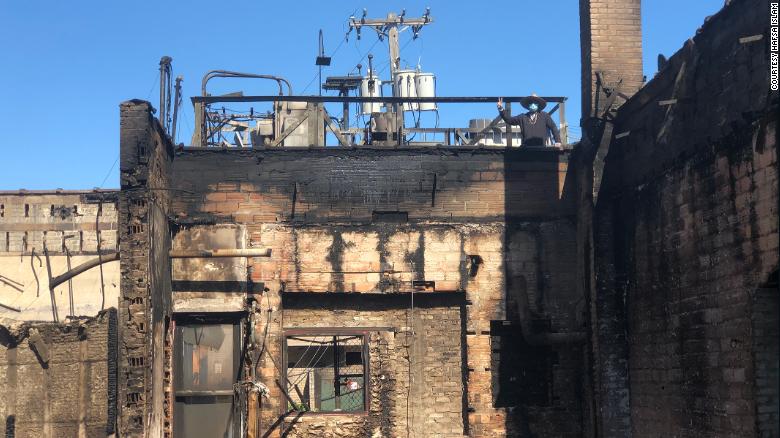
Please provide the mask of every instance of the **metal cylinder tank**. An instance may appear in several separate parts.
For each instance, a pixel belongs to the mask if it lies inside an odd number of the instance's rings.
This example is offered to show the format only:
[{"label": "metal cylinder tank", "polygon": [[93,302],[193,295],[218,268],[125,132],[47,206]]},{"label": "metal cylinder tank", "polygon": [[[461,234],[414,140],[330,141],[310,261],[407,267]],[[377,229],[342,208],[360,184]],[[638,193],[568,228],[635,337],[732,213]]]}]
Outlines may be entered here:
[{"label": "metal cylinder tank", "polygon": [[383,146],[396,145],[398,141],[397,128],[397,122],[396,113],[390,112],[383,112],[381,113],[373,113],[371,121],[371,140],[370,144],[374,145]]},{"label": "metal cylinder tank", "polygon": [[[397,97],[417,97],[415,78],[416,73],[415,70],[398,70],[395,75],[394,82],[396,89]],[[416,103],[403,103],[403,111],[417,111],[420,105]]]},{"label": "metal cylinder tank", "polygon": [[[361,97],[382,97],[382,81],[375,75],[369,71],[369,74],[361,80],[360,93]],[[382,103],[375,103],[363,102],[361,109],[362,114],[370,114],[376,112],[380,112],[382,108]]]},{"label": "metal cylinder tank", "polygon": [[[419,72],[415,76],[415,89],[417,97],[436,97],[436,83],[435,74]],[[437,106],[435,102],[425,102],[419,104],[419,110],[424,111],[430,111],[437,110]]]}]

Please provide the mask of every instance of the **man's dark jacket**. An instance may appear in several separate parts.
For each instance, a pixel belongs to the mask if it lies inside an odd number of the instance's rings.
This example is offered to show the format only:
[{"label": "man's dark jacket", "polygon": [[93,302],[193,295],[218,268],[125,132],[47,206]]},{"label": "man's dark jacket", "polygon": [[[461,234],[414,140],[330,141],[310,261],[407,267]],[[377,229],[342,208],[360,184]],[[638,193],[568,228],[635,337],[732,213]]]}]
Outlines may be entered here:
[{"label": "man's dark jacket", "polygon": [[504,109],[500,114],[505,123],[512,125],[519,125],[521,128],[522,144],[528,146],[545,146],[545,140],[549,137],[548,130],[552,132],[555,143],[560,143],[560,137],[559,130],[549,114],[543,111],[538,111],[535,124],[531,122],[531,112],[512,117]]}]

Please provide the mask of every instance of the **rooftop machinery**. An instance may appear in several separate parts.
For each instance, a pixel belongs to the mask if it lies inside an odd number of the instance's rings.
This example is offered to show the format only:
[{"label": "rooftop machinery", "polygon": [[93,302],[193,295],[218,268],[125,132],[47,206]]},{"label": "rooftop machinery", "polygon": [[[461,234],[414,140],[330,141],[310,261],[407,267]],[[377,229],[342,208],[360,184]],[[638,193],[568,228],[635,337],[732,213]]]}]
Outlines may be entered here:
[{"label": "rooftop machinery", "polygon": [[[398,34],[411,29],[413,41],[418,38],[422,29],[433,22],[429,7],[421,17],[407,18],[405,9],[380,19],[369,19],[365,8],[361,17],[350,16],[345,41],[354,30],[358,40],[362,38],[364,29],[373,30],[379,41],[387,41],[389,50],[387,63],[390,70],[389,80],[380,77],[385,67],[377,70],[373,54],[367,54],[368,62],[363,75],[363,65],[356,64],[357,75],[328,76],[324,83],[320,80],[319,96],[294,96],[289,82],[281,77],[219,70],[210,71],[202,79],[201,96],[193,97],[195,124],[191,146],[232,148],[324,147],[335,138],[339,146],[462,145],[507,146],[519,144],[519,136],[498,117],[493,119],[473,119],[466,128],[439,128],[438,103],[494,103],[497,97],[437,97],[435,74],[421,71],[419,64],[413,68],[403,67]],[[278,86],[278,96],[244,96],[242,91],[212,96],[206,86],[215,78],[248,78],[275,81]],[[316,62],[320,79],[322,67],[330,65],[331,57],[325,55],[321,31]],[[546,101],[556,103],[550,114],[560,109],[561,128],[565,136],[564,97],[548,97]],[[435,127],[421,127],[422,113],[435,113]],[[504,97],[508,110],[512,101],[519,102],[522,97]],[[340,114],[334,113],[332,104],[342,103]],[[265,105],[265,109],[258,111],[247,103]],[[338,92],[338,97],[321,95],[323,91]],[[350,118],[350,103],[356,104],[354,117]],[[244,107],[233,106],[230,102],[241,103]]]}]

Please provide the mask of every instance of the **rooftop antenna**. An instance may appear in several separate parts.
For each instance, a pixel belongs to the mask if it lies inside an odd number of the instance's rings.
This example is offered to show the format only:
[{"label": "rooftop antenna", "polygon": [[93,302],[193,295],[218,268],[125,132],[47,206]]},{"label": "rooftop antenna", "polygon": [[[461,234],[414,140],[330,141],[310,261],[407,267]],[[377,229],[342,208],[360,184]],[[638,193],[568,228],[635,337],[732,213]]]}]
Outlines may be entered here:
[{"label": "rooftop antenna", "polygon": [[322,66],[330,66],[331,61],[331,57],[325,56],[324,45],[323,32],[321,28],[319,31],[319,55],[317,56],[315,64],[319,67],[319,95],[322,96]]}]

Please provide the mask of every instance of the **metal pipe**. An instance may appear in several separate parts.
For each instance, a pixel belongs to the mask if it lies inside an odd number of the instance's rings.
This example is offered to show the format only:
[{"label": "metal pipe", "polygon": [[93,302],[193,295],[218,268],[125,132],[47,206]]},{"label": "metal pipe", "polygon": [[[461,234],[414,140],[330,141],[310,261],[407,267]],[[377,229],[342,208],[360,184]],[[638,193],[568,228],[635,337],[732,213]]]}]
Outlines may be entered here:
[{"label": "metal pipe", "polygon": [[251,248],[249,249],[226,249],[204,250],[171,250],[169,253],[169,257],[174,259],[187,258],[208,258],[231,257],[271,257],[271,248]]},{"label": "metal pipe", "polygon": [[[69,311],[68,316],[75,316],[74,297],[72,285],[72,280],[68,280],[68,287],[69,307]],[[70,270],[72,269],[71,262],[71,255],[69,249],[65,246],[67,269]]]},{"label": "metal pipe", "polygon": [[206,87],[209,80],[218,77],[250,78],[275,80],[279,87],[279,95],[283,95],[282,81],[287,86],[288,90],[288,95],[292,95],[293,91],[291,85],[287,79],[278,76],[237,72],[224,70],[211,70],[205,74],[202,80],[202,96],[207,96],[207,91]]},{"label": "metal pipe", "polygon": [[182,100],[181,91],[181,83],[183,78],[180,74],[175,81],[175,92],[174,101],[173,116],[171,136],[174,145],[176,142],[177,122],[178,118],[178,110]]},{"label": "metal pipe", "polygon": [[170,92],[165,83],[169,83],[171,68],[171,64],[172,58],[168,56],[162,56],[159,63],[160,77],[160,91],[159,89],[160,98],[159,119],[163,127],[167,127],[168,106],[169,104]]},{"label": "metal pipe", "polygon": [[21,312],[21,309],[19,308],[8,305],[1,303],[0,302],[0,307],[6,308],[6,309],[17,312]]},{"label": "metal pipe", "polygon": [[[212,79],[218,77],[249,78],[254,78],[272,80],[276,81],[279,88],[279,97],[283,97],[283,90],[282,83],[286,84],[289,96],[293,93],[291,85],[287,79],[272,75],[266,75],[245,73],[222,70],[213,70],[206,73],[202,79],[201,90],[202,94],[201,98],[209,98],[214,96],[208,96],[207,89],[207,83]],[[195,131],[200,133],[199,137],[194,137],[193,140],[199,140],[201,146],[207,146],[209,134],[207,131],[208,118],[206,112],[206,104],[197,102],[193,100],[196,114]]]},{"label": "metal pipe", "polygon": [[23,288],[23,284],[18,283],[1,275],[0,276],[0,282],[1,282],[15,289],[20,292],[24,292]]},{"label": "metal pipe", "polygon": [[[58,315],[58,311],[54,289],[51,285],[51,280],[49,286],[53,317],[53,322],[57,322],[59,319]],[[49,254],[44,240],[44,251],[48,276],[49,280],[52,278],[51,271],[51,266]]]},{"label": "metal pipe", "polygon": [[58,276],[51,279],[49,283],[49,286],[52,290],[63,283],[76,276],[88,270],[108,262],[119,260],[119,252],[111,252],[113,253],[103,254],[97,258],[86,262]]}]

